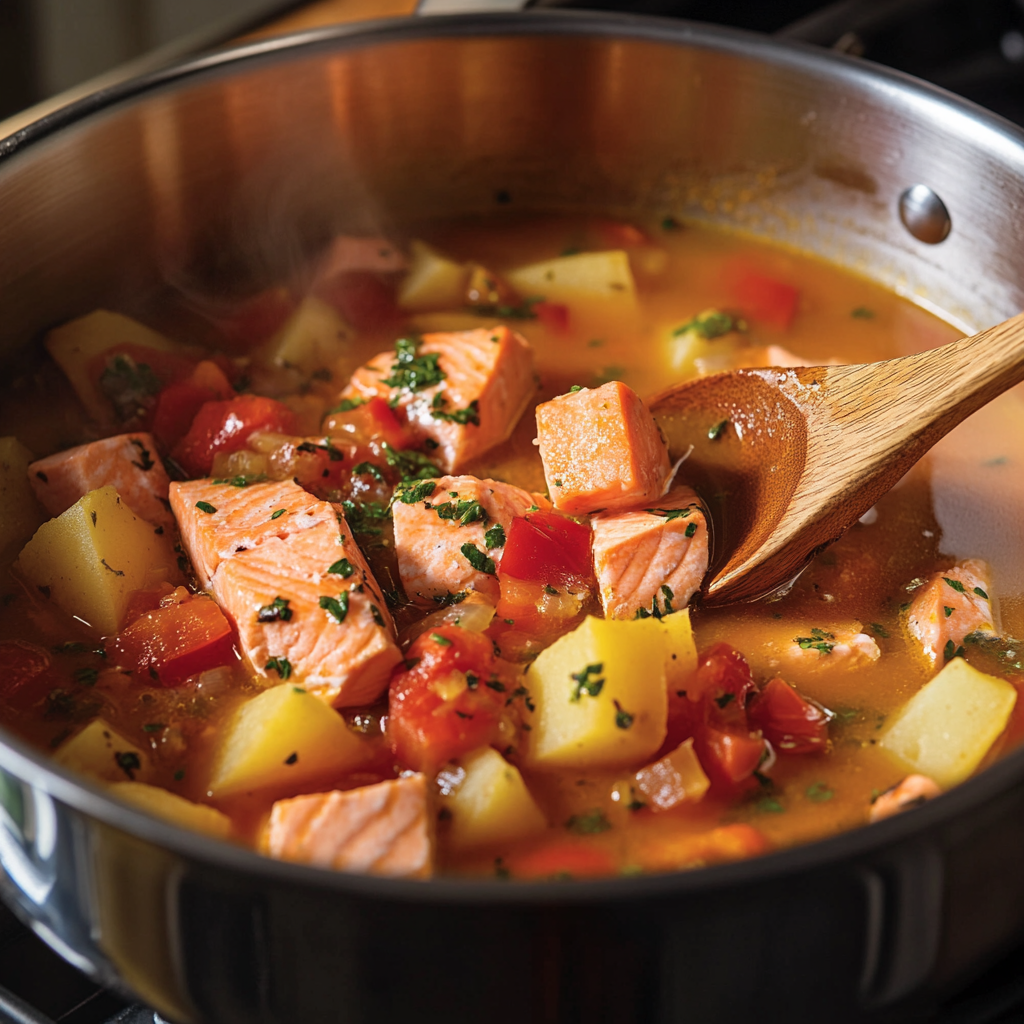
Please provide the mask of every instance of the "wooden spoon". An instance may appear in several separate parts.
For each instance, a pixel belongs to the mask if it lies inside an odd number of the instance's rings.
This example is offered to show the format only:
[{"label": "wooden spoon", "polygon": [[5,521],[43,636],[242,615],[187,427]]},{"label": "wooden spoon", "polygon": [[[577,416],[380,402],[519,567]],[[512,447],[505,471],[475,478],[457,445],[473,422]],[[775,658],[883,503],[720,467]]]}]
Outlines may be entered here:
[{"label": "wooden spoon", "polygon": [[758,600],[791,583],[815,555],[838,538],[908,471],[940,438],[987,402],[1024,379],[1024,313],[979,334],[929,351],[880,363],[783,369],[757,369],[728,372],[676,385],[652,399],[651,407],[676,458],[693,448],[679,475],[698,490],[708,506],[713,527],[714,557],[702,591],[706,605]]}]

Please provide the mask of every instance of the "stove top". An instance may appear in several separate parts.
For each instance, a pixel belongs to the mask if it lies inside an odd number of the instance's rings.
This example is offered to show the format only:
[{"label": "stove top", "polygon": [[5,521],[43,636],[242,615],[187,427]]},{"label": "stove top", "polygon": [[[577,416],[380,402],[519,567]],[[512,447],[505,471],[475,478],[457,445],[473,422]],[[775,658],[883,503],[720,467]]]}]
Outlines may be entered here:
[{"label": "stove top", "polygon": [[[532,0],[531,6],[618,10],[681,17],[756,30],[836,49],[905,71],[962,95],[1024,126],[1024,0],[843,0],[825,5],[813,0],[631,0]],[[55,954],[0,903],[0,1024],[164,1024],[159,1015],[95,984]],[[993,966],[933,1018],[933,1024],[1020,1024],[1024,1019],[1024,945]]]}]

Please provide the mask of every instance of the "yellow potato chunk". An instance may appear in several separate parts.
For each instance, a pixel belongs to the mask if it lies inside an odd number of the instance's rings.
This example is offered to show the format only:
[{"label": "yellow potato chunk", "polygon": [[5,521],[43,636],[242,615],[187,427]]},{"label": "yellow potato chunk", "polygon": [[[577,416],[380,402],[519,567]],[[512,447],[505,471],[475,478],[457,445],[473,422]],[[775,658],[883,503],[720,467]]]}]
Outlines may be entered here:
[{"label": "yellow potato chunk", "polygon": [[741,336],[735,329],[733,318],[714,309],[707,309],[683,325],[674,325],[668,332],[669,365],[676,373],[688,377],[731,369],[733,359],[740,346]]},{"label": "yellow potato chunk", "polygon": [[17,572],[63,610],[83,622],[101,636],[114,634],[121,626],[131,591],[152,587],[175,576],[175,557],[169,538],[154,532],[154,527],[131,512],[113,487],[107,486],[90,492],[59,516],[43,524],[20,553],[16,566]]},{"label": "yellow potato chunk", "polygon": [[332,307],[311,295],[303,301],[266,346],[264,359],[272,365],[295,369],[303,374],[310,375],[320,369],[331,367],[349,353],[353,332]]},{"label": "yellow potato chunk", "polygon": [[589,252],[555,258],[516,269],[505,275],[507,282],[524,298],[541,297],[547,301],[579,307],[597,302],[605,309],[611,306],[632,310],[636,302],[635,285],[627,253],[621,249],[601,252]]},{"label": "yellow potato chunk", "polygon": [[319,699],[299,687],[283,684],[268,690],[240,706],[221,728],[207,790],[212,799],[217,800],[252,792],[299,790],[301,786],[352,770],[360,765],[368,754],[367,744],[348,727],[340,715]]},{"label": "yellow potato chunk", "polygon": [[400,308],[411,311],[423,311],[462,307],[465,303],[465,291],[469,273],[468,266],[448,259],[421,241],[415,240],[410,243],[411,262],[409,270],[398,291],[397,302]]},{"label": "yellow potato chunk", "polygon": [[105,781],[118,782],[135,781],[149,777],[153,768],[147,753],[115,731],[106,720],[99,718],[89,723],[86,727],[61,745],[55,753],[55,761],[67,768]]},{"label": "yellow potato chunk", "polygon": [[690,620],[689,609],[684,609],[661,618],[660,624],[664,633],[666,658],[665,659],[666,685],[669,690],[682,688],[688,678],[697,668],[697,649]]},{"label": "yellow potato chunk", "polygon": [[45,342],[48,351],[64,372],[89,415],[100,423],[113,423],[113,409],[108,398],[96,389],[90,369],[95,360],[109,350],[128,349],[135,358],[138,347],[164,353],[188,354],[194,350],[174,342],[146,326],[124,315],[104,310],[97,310],[50,331]]},{"label": "yellow potato chunk", "polygon": [[139,809],[183,827],[225,839],[231,832],[231,823],[228,817],[213,808],[189,801],[162,788],[137,782],[114,782],[110,787],[110,792],[119,799]]},{"label": "yellow potato chunk", "polygon": [[28,483],[27,468],[33,457],[32,453],[14,437],[1,437],[0,442],[0,555],[22,543],[30,537],[44,516]]},{"label": "yellow potato chunk", "polygon": [[885,730],[879,744],[918,773],[928,776],[945,788],[963,781],[972,774],[1006,726],[1016,701],[1016,690],[1010,683],[978,671],[961,658],[954,658],[912,697]]},{"label": "yellow potato chunk", "polygon": [[604,620],[589,616],[578,627],[543,651],[529,668],[525,681],[536,709],[530,717],[523,765],[540,769],[577,768],[609,768],[643,764],[662,744],[667,728],[666,655],[665,629],[659,620]]},{"label": "yellow potato chunk", "polygon": [[517,840],[543,830],[548,826],[546,820],[530,793],[518,769],[509,763],[494,748],[486,747],[472,752],[446,768],[439,777],[443,805],[452,815],[447,841],[453,849],[463,849]]}]

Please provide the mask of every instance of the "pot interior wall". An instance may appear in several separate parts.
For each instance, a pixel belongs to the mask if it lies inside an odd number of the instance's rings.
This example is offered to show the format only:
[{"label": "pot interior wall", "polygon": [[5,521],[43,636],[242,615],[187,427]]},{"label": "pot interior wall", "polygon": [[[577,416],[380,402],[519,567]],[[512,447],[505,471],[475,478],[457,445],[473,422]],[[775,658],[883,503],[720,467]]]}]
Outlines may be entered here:
[{"label": "pot interior wall", "polygon": [[[474,36],[459,18],[445,25],[396,24],[179,77],[91,115],[0,164],[0,353],[9,354],[43,328],[101,305],[142,314],[154,301],[181,294],[193,307],[288,276],[336,231],[390,231],[412,219],[478,212],[602,208],[633,214],[707,219],[814,251],[939,309],[969,329],[991,324],[1024,306],[1013,214],[1024,204],[1024,148],[1014,130],[885,71],[744,35],[625,20],[541,16],[492,19]],[[898,196],[918,181],[935,188],[950,210],[954,230],[938,247],[916,242],[899,223]]]}]

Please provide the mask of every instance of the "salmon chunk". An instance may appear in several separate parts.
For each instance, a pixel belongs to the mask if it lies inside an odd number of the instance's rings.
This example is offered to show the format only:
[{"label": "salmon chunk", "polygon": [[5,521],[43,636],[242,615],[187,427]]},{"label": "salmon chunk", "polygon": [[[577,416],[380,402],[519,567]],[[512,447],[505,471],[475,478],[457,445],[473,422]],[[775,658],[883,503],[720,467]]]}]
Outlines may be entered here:
[{"label": "salmon chunk", "polygon": [[822,623],[797,623],[786,625],[786,634],[767,644],[767,662],[772,671],[779,672],[795,669],[800,671],[833,670],[847,671],[863,667],[878,660],[881,653],[874,639],[861,631],[862,623]]},{"label": "salmon chunk", "polygon": [[942,794],[941,789],[935,781],[926,775],[912,774],[907,776],[897,784],[879,795],[872,804],[869,816],[871,822],[879,821],[920,805]]},{"label": "salmon chunk", "polygon": [[666,442],[645,404],[633,390],[621,382],[613,381],[595,389],[583,389],[565,394],[537,407],[538,442],[548,489],[555,508],[571,513],[586,513],[602,510],[623,510],[658,501],[663,494],[671,472]]},{"label": "salmon chunk", "polygon": [[339,508],[316,499],[290,481],[240,487],[204,480],[172,485],[171,499],[178,519],[185,548],[204,583],[236,626],[243,652],[256,673],[276,682],[287,678],[334,706],[350,706],[373,701],[385,687],[391,669],[402,659],[393,639],[393,624],[381,592]]},{"label": "salmon chunk", "polygon": [[330,504],[315,497],[292,481],[255,483],[240,487],[226,482],[200,479],[170,484],[170,503],[180,529],[184,545],[202,586],[208,589],[214,574],[223,561],[270,538],[283,538],[322,523],[337,525],[337,512]]},{"label": "salmon chunk", "polygon": [[659,615],[683,608],[699,587],[708,567],[709,541],[706,517],[694,490],[680,485],[658,501],[657,507],[621,512],[603,512],[592,517],[594,567],[605,617],[631,619],[644,610]]},{"label": "salmon chunk", "polygon": [[306,795],[274,802],[264,838],[264,850],[272,857],[344,871],[393,877],[426,878],[433,873],[433,853],[428,811],[426,777],[420,773],[351,790]]},{"label": "salmon chunk", "polygon": [[990,568],[984,561],[971,559],[960,563],[945,571],[934,574],[915,593],[908,613],[907,627],[912,636],[920,643],[924,654],[933,665],[941,657],[946,661],[952,657],[967,635],[977,632],[989,635],[996,635],[990,597]]},{"label": "salmon chunk", "polygon": [[422,339],[401,339],[395,350],[381,353],[357,371],[341,394],[341,399],[358,400],[381,396],[393,404],[400,419],[406,422],[415,444],[436,444],[431,456],[448,473],[455,472],[471,460],[508,438],[535,391],[533,352],[527,340],[503,325],[494,328],[422,335]]},{"label": "salmon chunk", "polygon": [[426,604],[449,595],[473,590],[498,600],[499,594],[496,567],[511,521],[534,505],[533,496],[520,488],[496,481],[468,476],[451,476],[432,481],[434,488],[430,494],[422,494],[423,483],[405,491],[406,496],[415,495],[421,499],[407,504],[401,496],[393,506],[396,551],[402,581],[407,595],[411,600]]},{"label": "salmon chunk", "polygon": [[284,538],[273,537],[223,562],[214,575],[210,589],[224,611],[234,620],[243,650],[255,671],[277,683],[283,676],[280,659],[285,658],[290,666],[289,679],[333,706],[342,707],[372,703],[386,686],[392,668],[402,659],[392,637],[392,626],[385,602],[346,527],[322,523]]},{"label": "salmon chunk", "polygon": [[317,268],[317,282],[328,280],[343,274],[354,272],[392,273],[407,269],[407,261],[401,250],[383,237],[359,237],[342,235],[334,238],[325,251]]},{"label": "salmon chunk", "polygon": [[134,433],[110,437],[57,453],[31,463],[28,468],[29,481],[40,502],[52,516],[60,515],[87,493],[107,485],[112,485],[133,513],[156,526],[171,530],[175,524],[168,499],[169,478],[157,452],[153,437],[147,433]]}]

